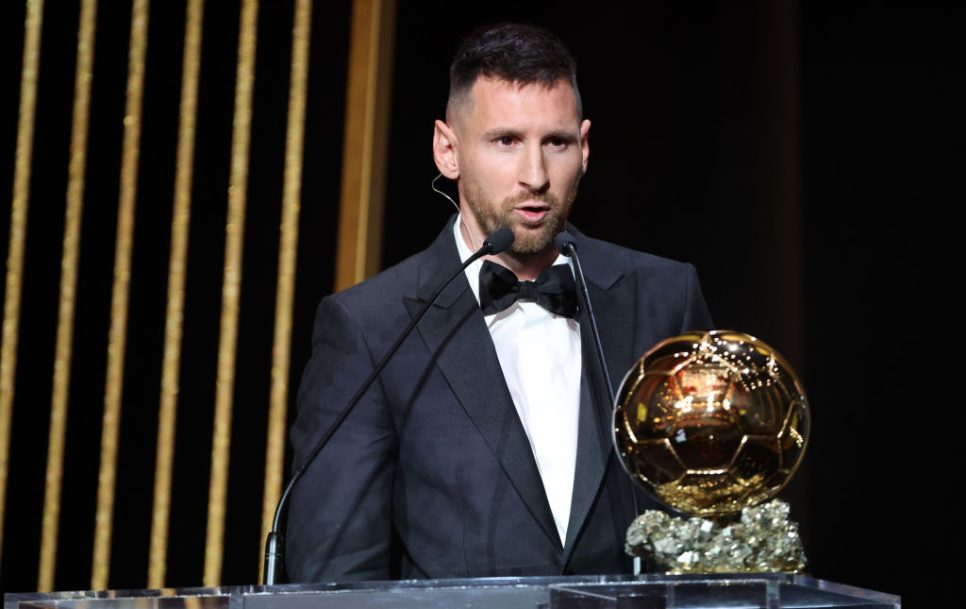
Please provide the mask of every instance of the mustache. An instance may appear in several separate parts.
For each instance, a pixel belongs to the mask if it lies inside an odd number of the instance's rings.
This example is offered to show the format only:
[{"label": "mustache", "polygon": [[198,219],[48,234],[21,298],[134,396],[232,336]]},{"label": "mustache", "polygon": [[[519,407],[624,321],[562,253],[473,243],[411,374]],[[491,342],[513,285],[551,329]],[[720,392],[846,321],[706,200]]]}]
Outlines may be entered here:
[{"label": "mustache", "polygon": [[559,206],[560,202],[558,197],[549,192],[536,193],[526,192],[522,192],[504,199],[504,207],[511,207],[523,202],[536,201],[545,203],[555,208]]},{"label": "mustache", "polygon": [[[553,194],[548,189],[540,192],[523,191],[508,197],[503,200],[503,204],[504,208],[511,208],[520,203],[531,201],[536,201],[548,204],[552,209],[556,210],[560,209],[562,204],[560,198]],[[580,183],[584,175],[585,171],[581,168],[573,183],[568,191],[564,196],[568,202],[572,202],[576,195]]]}]

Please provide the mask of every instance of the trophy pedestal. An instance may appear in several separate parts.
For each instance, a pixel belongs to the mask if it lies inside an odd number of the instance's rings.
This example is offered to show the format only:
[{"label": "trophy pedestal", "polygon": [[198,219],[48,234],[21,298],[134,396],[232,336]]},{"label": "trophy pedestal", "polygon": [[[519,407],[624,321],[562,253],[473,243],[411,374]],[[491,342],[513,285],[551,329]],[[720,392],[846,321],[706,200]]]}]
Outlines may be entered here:
[{"label": "trophy pedestal", "polygon": [[696,575],[643,575],[627,581],[552,587],[549,608],[554,609],[675,609],[680,608],[703,609],[726,607],[781,609],[785,608],[806,609],[828,608],[899,609],[902,601],[897,597],[793,574],[764,573],[760,574]]},{"label": "trophy pedestal", "polygon": [[634,520],[627,531],[625,548],[629,555],[643,558],[649,572],[657,571],[672,574],[695,573],[753,573],[774,572],[801,573],[804,569],[806,561],[796,522],[789,520],[789,505],[781,500],[773,500],[765,504],[743,508],[739,518],[718,522],[702,518],[676,518],[658,510],[649,510]]}]

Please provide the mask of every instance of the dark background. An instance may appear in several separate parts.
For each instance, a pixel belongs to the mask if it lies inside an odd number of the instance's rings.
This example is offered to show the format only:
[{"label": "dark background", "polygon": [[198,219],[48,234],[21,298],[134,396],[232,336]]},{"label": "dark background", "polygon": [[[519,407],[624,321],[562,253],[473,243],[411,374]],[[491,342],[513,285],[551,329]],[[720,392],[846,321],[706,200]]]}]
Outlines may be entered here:
[{"label": "dark background", "polygon": [[[953,59],[953,29],[959,10],[901,3],[608,3],[495,1],[466,7],[445,2],[402,3],[398,6],[383,266],[422,249],[436,235],[453,207],[432,191],[431,122],[444,111],[448,62],[459,38],[478,24],[514,19],[546,25],[567,41],[577,57],[585,114],[592,121],[590,166],[571,218],[586,234],[696,264],[716,325],[752,333],[784,353],[802,377],[813,408],[813,433],[805,465],[785,495],[802,527],[812,575],[912,597],[939,594],[927,569],[963,531],[936,493],[946,447],[955,443],[952,418],[922,421],[930,387],[907,362],[923,359],[921,299],[925,251],[935,265],[943,224],[935,216],[947,195],[940,184],[956,149],[953,86],[963,74]],[[74,68],[78,2],[63,1],[45,8],[12,440],[0,588],[19,592],[36,588]],[[110,586],[143,588],[146,578],[184,23],[183,2],[152,2]],[[236,2],[209,0],[206,6],[167,585],[201,585],[239,8]],[[89,588],[120,160],[130,3],[101,5],[97,36],[56,589]],[[260,10],[254,115],[223,583],[257,581],[265,424],[268,396],[292,17],[292,2],[263,2]],[[332,287],[339,190],[350,5],[346,2],[315,3],[290,390],[292,396],[308,352],[313,307]],[[4,89],[0,131],[0,193],[12,193],[24,7],[6,2],[0,14],[0,81]],[[9,202],[0,215],[0,247],[7,252]]]}]

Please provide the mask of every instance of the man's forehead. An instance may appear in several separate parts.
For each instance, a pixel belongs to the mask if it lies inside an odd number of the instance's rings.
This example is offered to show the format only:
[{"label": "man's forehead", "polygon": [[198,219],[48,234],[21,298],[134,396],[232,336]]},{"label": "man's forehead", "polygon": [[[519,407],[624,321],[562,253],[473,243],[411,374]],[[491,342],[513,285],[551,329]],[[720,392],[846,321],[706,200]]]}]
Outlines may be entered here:
[{"label": "man's forehead", "polygon": [[462,100],[458,100],[459,111],[464,117],[470,115],[478,118],[499,116],[524,115],[538,111],[542,114],[547,113],[565,119],[579,121],[576,98],[571,82],[562,78],[550,83],[539,81],[532,82],[512,81],[496,77],[479,76]]}]

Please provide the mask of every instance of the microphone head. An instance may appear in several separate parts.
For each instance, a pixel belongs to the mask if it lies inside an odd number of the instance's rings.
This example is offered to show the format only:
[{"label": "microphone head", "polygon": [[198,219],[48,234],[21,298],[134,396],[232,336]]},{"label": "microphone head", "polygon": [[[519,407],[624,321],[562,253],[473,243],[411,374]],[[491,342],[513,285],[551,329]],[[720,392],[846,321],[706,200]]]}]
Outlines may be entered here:
[{"label": "microphone head", "polygon": [[566,231],[561,231],[555,238],[554,243],[557,250],[570,258],[576,250],[576,244],[573,236]]},{"label": "microphone head", "polygon": [[511,229],[504,227],[492,233],[484,242],[484,247],[488,247],[488,254],[498,254],[505,250],[513,243],[515,236]]}]

